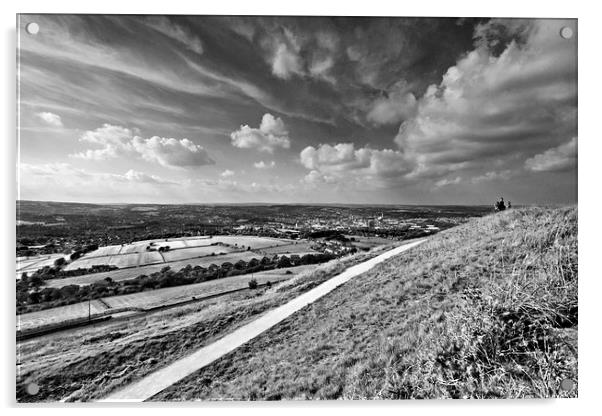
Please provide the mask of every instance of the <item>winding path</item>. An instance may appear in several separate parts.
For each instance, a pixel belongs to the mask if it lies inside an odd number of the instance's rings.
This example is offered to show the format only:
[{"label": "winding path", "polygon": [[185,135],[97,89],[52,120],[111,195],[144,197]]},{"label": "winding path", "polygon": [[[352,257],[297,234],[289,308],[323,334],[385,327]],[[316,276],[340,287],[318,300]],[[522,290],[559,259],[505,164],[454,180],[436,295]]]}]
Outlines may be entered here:
[{"label": "winding path", "polygon": [[139,402],[148,399],[187,376],[208,365],[266,331],[301,309],[317,300],[354,277],[366,272],[378,264],[388,259],[412,248],[427,240],[423,239],[397,247],[369,260],[351,267],[334,277],[283,305],[272,310],[255,320],[241,327],[213,343],[199,349],[190,355],[180,359],[165,367],[147,375],[140,380],[114,392],[100,401],[105,402]]}]

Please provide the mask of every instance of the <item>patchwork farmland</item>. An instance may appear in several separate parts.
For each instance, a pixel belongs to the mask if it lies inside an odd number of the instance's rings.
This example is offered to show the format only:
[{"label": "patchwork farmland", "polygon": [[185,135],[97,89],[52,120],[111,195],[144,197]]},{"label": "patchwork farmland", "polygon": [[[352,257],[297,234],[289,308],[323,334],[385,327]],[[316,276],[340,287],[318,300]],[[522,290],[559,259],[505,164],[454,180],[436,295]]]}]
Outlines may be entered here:
[{"label": "patchwork farmland", "polygon": [[[264,237],[227,235],[195,238],[180,238],[139,241],[128,244],[100,247],[68,263],[63,269],[69,271],[104,265],[114,266],[118,269],[100,272],[84,274],[61,278],[43,279],[42,291],[45,302],[55,302],[55,304],[38,311],[24,311],[19,315],[18,328],[25,331],[43,326],[59,324],[92,316],[105,316],[123,313],[125,308],[130,311],[163,306],[190,300],[194,297],[213,296],[224,292],[249,288],[249,279],[254,278],[260,286],[268,281],[274,283],[288,279],[299,271],[316,267],[311,265],[293,267],[281,266],[275,269],[206,281],[188,282],[184,284],[161,286],[155,281],[148,290],[148,279],[159,279],[158,275],[164,276],[166,266],[174,272],[199,266],[209,270],[227,263],[235,264],[241,261],[247,263],[254,258],[257,262],[264,257],[322,254],[312,249],[310,241]],[[142,276],[149,276],[136,280],[134,291],[129,291],[129,286],[119,293],[106,294],[92,298],[91,304],[86,301],[88,294],[78,295],[80,289],[99,282],[103,287],[138,278]],[[62,303],[62,297],[76,300],[70,304]],[[54,258],[40,260],[53,265]],[[46,288],[57,292],[43,292]]]},{"label": "patchwork farmland", "polygon": [[72,262],[65,267],[66,271],[86,268],[90,268],[95,265],[112,265],[121,269],[133,267],[141,267],[151,264],[176,262],[183,260],[237,252],[261,250],[291,244],[294,240],[248,236],[216,236],[212,237],[196,237],[173,239],[139,241],[128,244],[101,247]]},{"label": "patchwork farmland", "polygon": [[[58,288],[70,285],[87,285],[109,278],[116,282],[135,278],[143,274],[148,275],[160,271],[163,267],[168,266],[173,270],[179,270],[187,265],[207,267],[213,264],[220,265],[227,262],[234,263],[240,260],[247,262],[253,258],[260,259],[264,256],[297,254],[301,256],[308,253],[316,253],[310,246],[310,242],[304,241],[248,236],[216,236],[212,237],[196,237],[175,239],[139,241],[121,246],[112,246],[102,247],[81,257],[66,266],[64,270],[72,270],[90,268],[95,265],[115,265],[119,270],[88,274],[60,279],[50,279],[45,282],[45,287]],[[168,246],[170,250],[159,252],[159,248]],[[54,258],[46,265],[53,265]],[[153,251],[146,250],[152,244]]]}]

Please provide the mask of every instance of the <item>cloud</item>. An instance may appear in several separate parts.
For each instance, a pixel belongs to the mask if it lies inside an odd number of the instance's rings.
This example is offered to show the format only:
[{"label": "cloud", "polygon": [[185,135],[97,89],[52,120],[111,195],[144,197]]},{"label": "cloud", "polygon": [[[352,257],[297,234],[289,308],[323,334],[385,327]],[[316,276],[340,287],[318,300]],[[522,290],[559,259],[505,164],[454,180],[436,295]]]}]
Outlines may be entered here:
[{"label": "cloud", "polygon": [[261,43],[267,52],[267,60],[271,67],[272,74],[281,79],[288,80],[294,76],[322,79],[334,84],[336,80],[330,71],[335,65],[335,59],[341,39],[337,33],[323,28],[315,31],[295,25],[291,26],[278,24],[272,21],[262,39]]},{"label": "cloud", "polygon": [[435,182],[435,184],[437,187],[441,187],[450,185],[459,184],[461,181],[461,176],[460,178],[459,176],[452,179],[445,178]]},{"label": "cloud", "polygon": [[169,180],[150,174],[130,169],[124,173],[95,172],[80,168],[67,163],[58,163],[36,164],[20,163],[17,168],[19,181],[18,194],[19,199],[95,202],[103,203],[114,202],[166,203],[177,197],[184,201],[193,203],[203,201],[228,202],[236,201],[247,202],[257,202],[258,195],[262,197],[270,195],[272,200],[279,201],[284,196],[289,197],[298,193],[300,187],[289,184],[260,183],[253,181],[246,183],[240,183],[229,178],[204,179],[187,176],[176,180]]},{"label": "cloud", "polygon": [[554,148],[549,149],[542,153],[536,155],[530,158],[525,161],[525,167],[530,170],[538,172],[547,171],[563,171],[575,167],[577,162],[577,137],[574,137],[566,143]]},{"label": "cloud", "polygon": [[381,125],[398,123],[410,117],[415,113],[416,105],[416,99],[405,81],[397,82],[386,96],[378,98],[371,103],[369,111],[367,115],[367,119],[377,125]]},{"label": "cloud", "polygon": [[254,167],[258,169],[267,169],[274,168],[276,164],[275,161],[270,161],[269,163],[265,163],[262,159],[261,161],[257,162],[254,163]]},{"label": "cloud", "polygon": [[235,174],[235,172],[231,170],[227,169],[220,174],[220,176],[225,178],[234,176]]},{"label": "cloud", "polygon": [[119,126],[106,124],[92,131],[86,131],[79,140],[101,146],[101,149],[91,149],[70,155],[72,157],[93,160],[102,160],[120,157],[139,157],[147,161],[158,163],[164,166],[174,168],[188,168],[214,164],[215,163],[204,148],[187,139],[164,138],[156,136],[146,139],[137,135],[138,131]]},{"label": "cloud", "polygon": [[335,78],[328,73],[334,65],[334,60],[331,56],[321,57],[315,57],[312,61],[309,67],[309,73],[313,76],[317,78],[321,78],[332,83],[336,82]]},{"label": "cloud", "polygon": [[156,176],[133,170],[129,170],[123,174],[119,173],[96,172],[76,167],[67,163],[58,163],[36,164],[21,163],[18,167],[19,171],[19,179],[18,198],[25,199],[100,202],[149,202],[168,195],[171,191],[180,189],[180,183],[173,182]]},{"label": "cloud", "polygon": [[365,147],[355,149],[354,143],[339,143],[335,145],[323,144],[317,147],[309,146],[302,150],[300,154],[301,164],[310,171],[305,177],[305,181],[309,183],[349,183],[364,184],[368,183],[378,186],[393,186],[403,181],[406,175],[411,172],[413,166],[401,151],[388,149],[378,150]]},{"label": "cloud", "polygon": [[302,75],[304,74],[301,58],[297,54],[297,53],[284,43],[279,43],[276,47],[272,60],[272,73],[278,77],[284,79],[289,79],[293,74]]},{"label": "cloud", "polygon": [[267,112],[262,118],[259,128],[252,128],[247,125],[241,125],[240,129],[231,134],[232,145],[239,148],[248,149],[253,148],[264,152],[273,153],[277,147],[289,149],[290,145],[289,133],[284,123],[281,118],[276,118]]},{"label": "cloud", "polygon": [[174,23],[166,17],[160,16],[155,16],[147,18],[148,25],[164,35],[177,41],[186,46],[190,50],[200,55],[204,53],[203,45],[201,41],[198,37],[182,26]]},{"label": "cloud", "polygon": [[215,163],[204,148],[195,144],[190,140],[186,138],[181,139],[169,138],[162,138],[156,136],[146,139],[137,136],[133,138],[133,144],[134,148],[146,161],[157,162],[166,167],[180,167],[184,168],[195,167],[214,164]]},{"label": "cloud", "polygon": [[[487,41],[477,42],[477,47],[458,60],[456,64],[448,69],[439,85],[431,85],[417,103],[415,115],[402,123],[395,141],[408,157],[416,162],[417,175],[443,176],[459,168],[486,168],[494,162],[504,164],[510,163],[527,152],[536,153],[562,142],[567,137],[576,133],[577,97],[576,70],[576,45],[574,40],[565,40],[558,35],[561,26],[575,26],[575,21],[542,19],[517,22],[496,20],[495,31],[488,31],[487,27],[480,27],[476,34],[482,37],[487,35]],[[509,25],[503,39],[495,41],[500,25]],[[540,162],[530,166],[544,166]]]},{"label": "cloud", "polygon": [[130,182],[143,183],[157,184],[161,185],[170,184],[175,184],[175,182],[165,180],[157,176],[148,174],[130,169],[130,170],[126,172],[122,177],[126,180]]},{"label": "cloud", "polygon": [[508,169],[507,170],[497,171],[489,171],[482,175],[472,178],[471,183],[478,183],[486,181],[503,180],[507,180],[514,176],[516,172],[512,170]]},{"label": "cloud", "polygon": [[130,169],[123,174],[108,173],[100,172],[90,172],[67,163],[53,163],[34,165],[36,164],[20,163],[19,170],[22,180],[33,182],[43,181],[50,181],[57,185],[71,187],[80,185],[84,187],[93,186],[103,183],[108,186],[112,183],[125,183],[146,184],[167,185],[176,183],[159,177]]},{"label": "cloud", "polygon": [[49,125],[55,127],[63,127],[63,124],[60,116],[56,114],[49,112],[40,112],[35,115]]}]

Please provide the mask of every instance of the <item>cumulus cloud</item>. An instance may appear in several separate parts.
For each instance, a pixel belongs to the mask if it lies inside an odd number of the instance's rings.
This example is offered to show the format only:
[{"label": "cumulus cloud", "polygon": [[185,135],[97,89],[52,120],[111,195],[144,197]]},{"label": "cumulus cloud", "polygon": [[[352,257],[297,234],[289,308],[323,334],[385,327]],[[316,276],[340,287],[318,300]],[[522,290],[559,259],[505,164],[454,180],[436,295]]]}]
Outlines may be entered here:
[{"label": "cumulus cloud", "polygon": [[54,127],[63,127],[63,124],[60,116],[56,114],[49,112],[40,112],[35,115],[47,124]]},{"label": "cumulus cloud", "polygon": [[340,143],[335,145],[323,144],[317,147],[309,146],[302,150],[300,157],[301,164],[310,171],[305,177],[305,181],[309,183],[342,183],[346,182],[365,183],[370,182],[375,185],[379,186],[393,185],[399,182],[406,175],[411,172],[413,166],[401,151],[388,149],[378,150],[365,147],[356,149],[354,143]]},{"label": "cumulus cloud", "polygon": [[133,147],[146,161],[157,162],[166,167],[181,167],[186,168],[214,164],[214,162],[209,156],[206,150],[202,147],[193,143],[192,141],[186,138],[181,139],[169,138],[164,138],[156,136],[146,139],[137,136],[133,138]]},{"label": "cumulus cloud", "polygon": [[287,79],[291,77],[294,74],[302,75],[304,72],[302,66],[302,62],[299,56],[291,47],[284,43],[279,43],[276,48],[272,60],[272,70],[273,74],[280,78]]},{"label": "cumulus cloud", "polygon": [[258,162],[256,162],[254,163],[254,167],[258,169],[265,169],[274,168],[276,164],[273,160],[268,163],[267,163],[262,160]]},{"label": "cumulus cloud", "polygon": [[220,174],[220,176],[225,178],[234,176],[235,174],[235,172],[231,170],[227,169]]},{"label": "cumulus cloud", "polygon": [[577,158],[577,137],[574,137],[566,143],[554,148],[549,149],[542,153],[536,155],[530,158],[525,161],[525,167],[530,170],[539,172],[544,171],[560,171],[572,168],[576,166]]},{"label": "cumulus cloud", "polygon": [[[443,176],[459,168],[485,168],[494,161],[509,161],[527,152],[535,153],[557,145],[576,132],[577,96],[576,73],[576,45],[574,40],[565,40],[557,34],[562,26],[574,27],[575,21],[541,19],[517,22],[500,20],[478,28],[476,35],[485,40],[477,41],[476,49],[468,53],[448,69],[439,85],[431,85],[417,103],[415,115],[402,123],[395,141],[416,164],[421,174]],[[530,162],[531,168],[544,166],[540,157],[537,162]],[[502,32],[500,26],[509,28]],[[552,159],[549,153],[545,159]]]},{"label": "cumulus cloud", "polygon": [[102,160],[119,157],[139,157],[147,161],[158,163],[164,166],[174,168],[187,168],[213,164],[215,163],[203,147],[195,144],[187,138],[179,139],[154,136],[147,139],[137,135],[138,131],[119,126],[106,124],[92,131],[87,131],[81,136],[80,141],[89,143],[102,147],[98,149],[89,149],[69,156],[77,158],[96,160]]},{"label": "cumulus cloud", "polygon": [[378,98],[371,103],[370,108],[367,114],[367,119],[375,124],[380,125],[398,123],[408,118],[414,114],[416,107],[416,99],[405,81],[401,81],[394,86],[386,96]]},{"label": "cumulus cloud", "polygon": [[231,134],[232,145],[239,148],[248,149],[253,148],[264,152],[273,153],[277,147],[289,149],[290,145],[289,133],[284,123],[281,118],[276,118],[267,112],[262,118],[259,128],[252,128],[247,125],[241,125],[240,129]]}]

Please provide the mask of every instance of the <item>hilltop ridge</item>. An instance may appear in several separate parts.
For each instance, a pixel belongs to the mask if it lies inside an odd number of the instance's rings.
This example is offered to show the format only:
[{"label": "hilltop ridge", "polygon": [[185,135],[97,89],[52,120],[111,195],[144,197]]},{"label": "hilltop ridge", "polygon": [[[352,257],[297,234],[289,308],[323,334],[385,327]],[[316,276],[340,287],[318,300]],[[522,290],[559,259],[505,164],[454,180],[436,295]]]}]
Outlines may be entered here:
[{"label": "hilltop ridge", "polygon": [[345,399],[577,397],[577,387],[567,392],[559,387],[565,378],[577,383],[577,331],[578,317],[577,294],[577,207],[516,209],[475,219],[431,237],[429,241],[404,256],[395,257],[343,286],[240,348],[155,396],[156,400],[229,399]]}]

